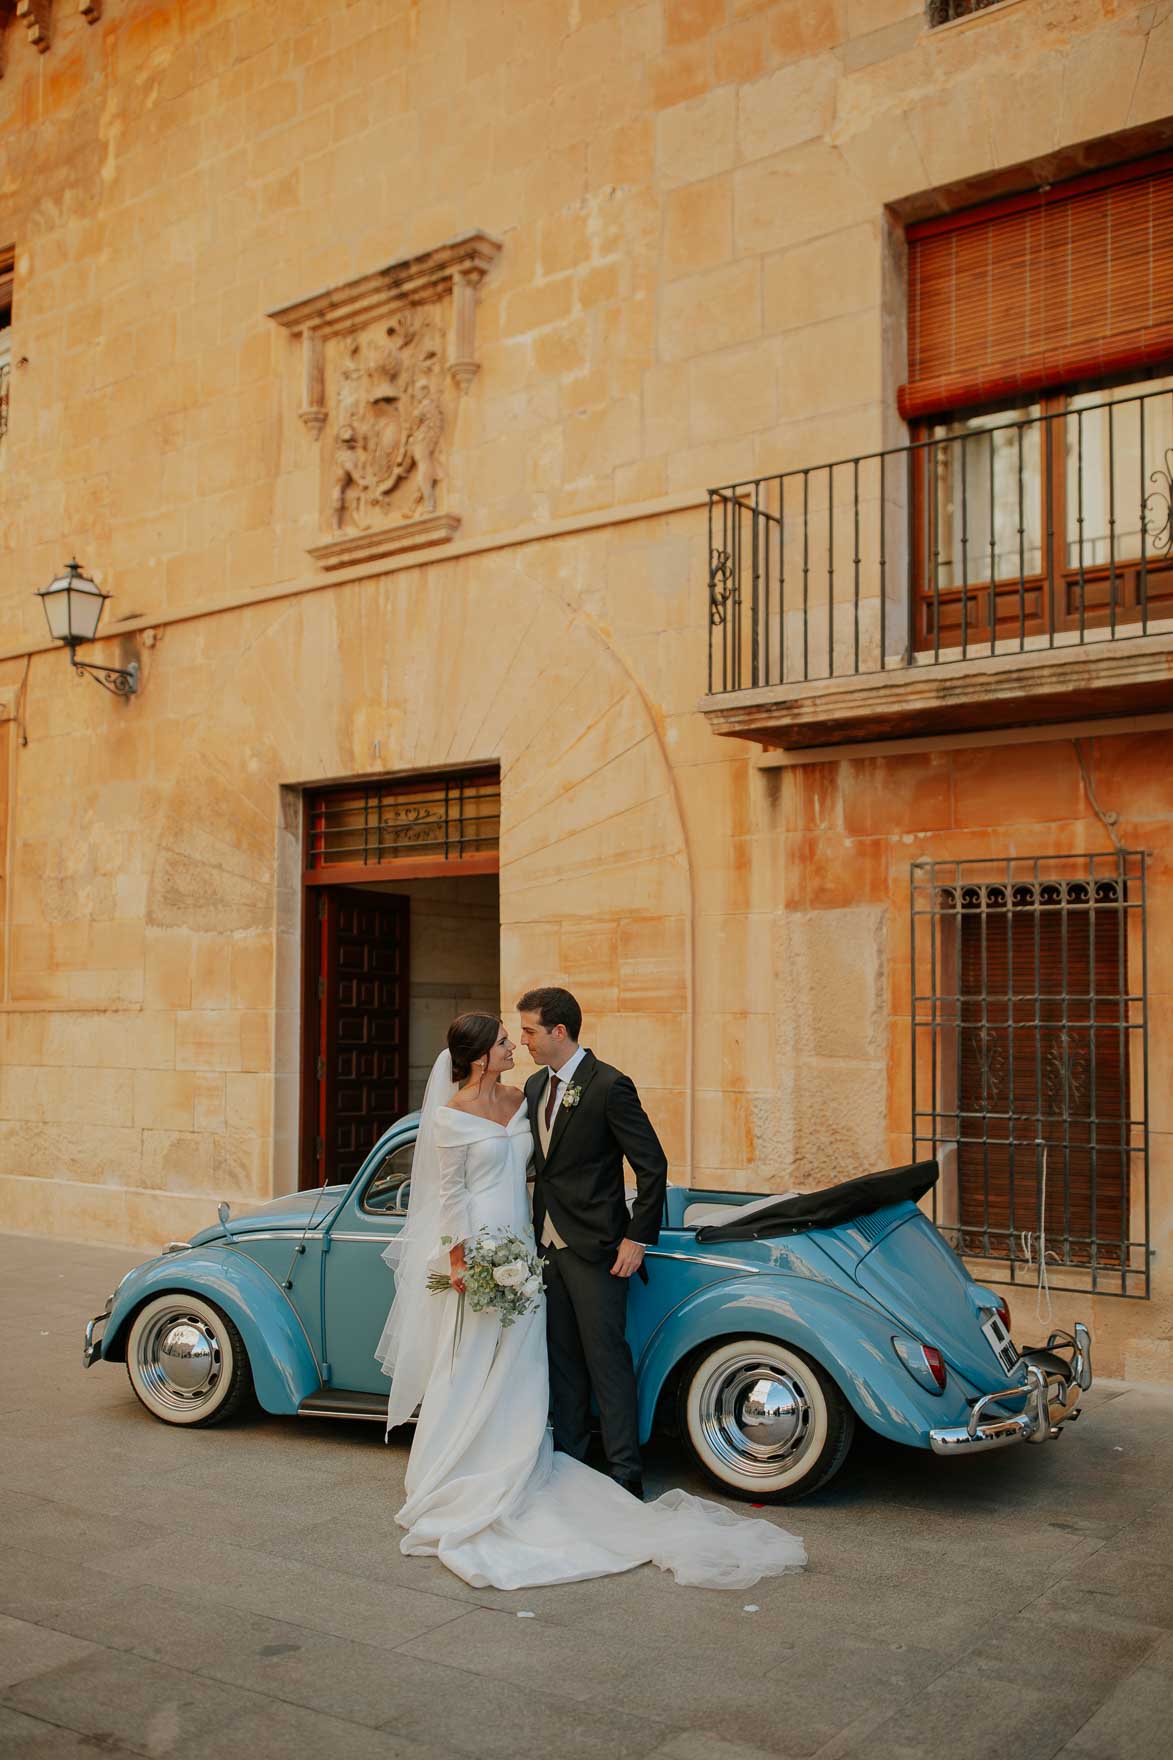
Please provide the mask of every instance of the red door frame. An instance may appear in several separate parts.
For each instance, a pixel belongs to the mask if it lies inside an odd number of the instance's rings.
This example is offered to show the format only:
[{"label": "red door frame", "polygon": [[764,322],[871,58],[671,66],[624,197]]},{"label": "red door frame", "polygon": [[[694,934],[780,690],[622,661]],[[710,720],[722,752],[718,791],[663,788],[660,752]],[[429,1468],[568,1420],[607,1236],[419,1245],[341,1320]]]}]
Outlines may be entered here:
[{"label": "red door frame", "polygon": [[[320,1185],[325,1171],[325,1153],[334,1129],[332,1085],[326,1078],[336,1046],[329,1041],[337,1026],[331,1015],[326,977],[335,950],[329,945],[327,894],[320,889],[426,878],[490,875],[500,872],[499,852],[480,852],[452,859],[430,857],[365,864],[332,864],[317,868],[310,867],[312,795],[307,790],[302,869],[302,1043],[299,1109],[299,1189]],[[314,790],[320,800],[325,791]]]}]

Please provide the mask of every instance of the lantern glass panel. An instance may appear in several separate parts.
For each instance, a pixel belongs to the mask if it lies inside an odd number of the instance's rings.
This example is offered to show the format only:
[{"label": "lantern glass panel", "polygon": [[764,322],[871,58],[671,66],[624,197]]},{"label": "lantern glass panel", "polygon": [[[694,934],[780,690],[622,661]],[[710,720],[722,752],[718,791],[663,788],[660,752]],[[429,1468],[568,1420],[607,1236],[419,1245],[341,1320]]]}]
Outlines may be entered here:
[{"label": "lantern glass panel", "polygon": [[95,637],[106,596],[96,584],[78,570],[70,569],[42,591],[41,595],[50,632],[54,639],[69,643],[90,641]]},{"label": "lantern glass panel", "polygon": [[68,640],[70,635],[69,626],[69,605],[68,576],[56,582],[41,595],[51,636],[57,640]]},{"label": "lantern glass panel", "polygon": [[94,638],[101,615],[105,597],[97,587],[83,575],[74,579],[69,590],[69,618],[72,638],[88,641]]}]

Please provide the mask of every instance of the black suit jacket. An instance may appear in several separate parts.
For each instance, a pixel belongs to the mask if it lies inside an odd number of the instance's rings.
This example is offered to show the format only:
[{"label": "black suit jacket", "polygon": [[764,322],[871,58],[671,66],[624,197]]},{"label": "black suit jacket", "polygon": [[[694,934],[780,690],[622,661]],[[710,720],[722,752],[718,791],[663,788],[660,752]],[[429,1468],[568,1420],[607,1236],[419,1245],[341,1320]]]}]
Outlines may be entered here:
[{"label": "black suit jacket", "polygon": [[[545,1103],[548,1072],[540,1069],[524,1086],[534,1144],[534,1225],[539,1243],[547,1213],[565,1244],[581,1257],[594,1262],[612,1258],[623,1237],[652,1246],[658,1239],[667,1181],[667,1160],[630,1077],[596,1059],[587,1049],[569,1087],[580,1089],[578,1103],[570,1108],[560,1102],[553,1126],[548,1156],[543,1154],[538,1127],[539,1107]],[[623,1167],[625,1157],[636,1175],[637,1196],[630,1219],[625,1201]]]}]

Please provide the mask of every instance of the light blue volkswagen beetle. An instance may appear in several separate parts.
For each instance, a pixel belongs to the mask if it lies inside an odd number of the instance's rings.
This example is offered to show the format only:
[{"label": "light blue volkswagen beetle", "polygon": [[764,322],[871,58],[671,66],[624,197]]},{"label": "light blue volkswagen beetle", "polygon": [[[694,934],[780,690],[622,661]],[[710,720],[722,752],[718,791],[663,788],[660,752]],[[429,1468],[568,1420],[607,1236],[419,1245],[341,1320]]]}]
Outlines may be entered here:
[{"label": "light blue volkswagen beetle", "polygon": [[[641,1440],[659,1423],[675,1424],[698,1464],[725,1493],[759,1502],[794,1500],[827,1483],[847,1457],[857,1422],[894,1441],[952,1457],[1055,1437],[1078,1412],[1092,1377],[1090,1335],[1082,1324],[1034,1349],[1015,1350],[1003,1299],[976,1283],[916,1202],[937,1179],[936,1163],[926,1161],[791,1198],[669,1187],[662,1236],[647,1255],[648,1283],[632,1282],[628,1332],[638,1374]],[[294,1194],[234,1216],[221,1204],[219,1222],[131,1271],[85,1331],[84,1363],[125,1361],[133,1390],[151,1413],[172,1425],[207,1425],[235,1414],[253,1394],[271,1414],[384,1420],[388,1384],[373,1357],[393,1289],[382,1253],[403,1225],[418,1115],[409,1115],[387,1130],[350,1184]]]}]

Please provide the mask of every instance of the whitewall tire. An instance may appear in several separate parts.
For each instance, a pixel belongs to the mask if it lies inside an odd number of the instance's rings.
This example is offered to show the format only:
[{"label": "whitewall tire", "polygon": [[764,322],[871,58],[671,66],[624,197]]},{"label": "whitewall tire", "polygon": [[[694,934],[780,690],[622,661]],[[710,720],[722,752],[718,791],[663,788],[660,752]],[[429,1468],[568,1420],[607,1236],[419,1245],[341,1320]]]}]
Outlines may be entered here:
[{"label": "whitewall tire", "polygon": [[190,1427],[217,1423],[237,1412],[252,1396],[252,1379],[247,1354],[238,1330],[229,1318],[206,1299],[184,1292],[173,1292],[150,1299],[136,1314],[127,1339],[126,1360],[131,1387],[146,1409],[163,1422]]},{"label": "whitewall tire", "polygon": [[831,1378],[803,1353],[776,1340],[749,1337],[725,1340],[693,1359],[680,1381],[678,1414],[681,1432],[696,1463],[725,1493],[754,1502],[790,1502],[827,1483],[845,1461],[854,1433],[854,1414]]}]

